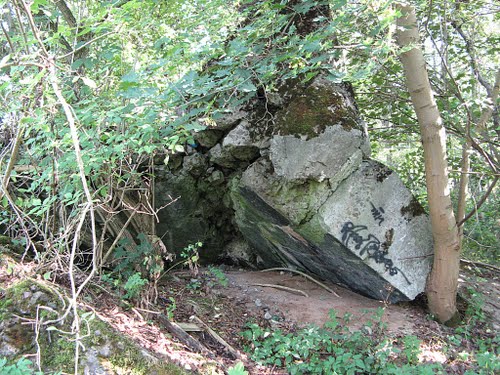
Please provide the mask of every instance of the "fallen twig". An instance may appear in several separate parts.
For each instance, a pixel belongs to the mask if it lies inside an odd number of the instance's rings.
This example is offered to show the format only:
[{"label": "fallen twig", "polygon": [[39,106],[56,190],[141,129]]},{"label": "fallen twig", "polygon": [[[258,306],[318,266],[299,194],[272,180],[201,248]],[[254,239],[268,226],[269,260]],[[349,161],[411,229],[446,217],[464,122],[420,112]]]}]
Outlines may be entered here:
[{"label": "fallen twig", "polygon": [[137,316],[140,320],[144,321],[144,317],[134,308],[132,306],[132,309],[131,309]]},{"label": "fallen twig", "polygon": [[304,277],[320,286],[329,292],[340,298],[340,296],[334,291],[330,288],[324,284],[318,281],[312,277],[300,271],[288,268],[284,268],[278,267],[277,268],[273,268],[262,270],[261,271],[261,272],[280,271],[285,271],[289,272],[296,273]]},{"label": "fallen twig", "polygon": [[236,359],[237,359],[241,358],[241,354],[229,344],[205,323],[199,318],[197,316],[193,316],[190,318],[194,320],[203,327],[213,338],[226,348],[232,356]]},{"label": "fallen twig", "polygon": [[266,287],[270,287],[272,288],[284,290],[292,293],[301,295],[307,297],[309,297],[309,295],[305,292],[301,290],[297,289],[291,288],[284,286],[273,284],[264,284],[257,283],[253,284],[250,284],[254,286]]},{"label": "fallen twig", "polygon": [[180,340],[186,345],[193,350],[207,356],[211,358],[215,358],[214,354],[201,343],[190,335],[176,324],[170,321],[164,314],[158,315],[158,319],[165,327],[168,331]]},{"label": "fallen twig", "polygon": [[486,263],[475,261],[471,261],[463,259],[460,259],[460,262],[464,264],[473,265],[477,267],[487,268],[495,271],[500,272],[500,268]]}]

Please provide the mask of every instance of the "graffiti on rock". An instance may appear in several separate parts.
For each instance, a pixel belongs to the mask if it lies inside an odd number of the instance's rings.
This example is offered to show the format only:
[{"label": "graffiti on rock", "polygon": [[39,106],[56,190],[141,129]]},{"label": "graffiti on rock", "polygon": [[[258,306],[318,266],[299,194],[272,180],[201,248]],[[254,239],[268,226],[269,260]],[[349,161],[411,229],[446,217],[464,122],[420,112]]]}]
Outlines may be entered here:
[{"label": "graffiti on rock", "polygon": [[370,203],[372,207],[371,212],[371,214],[375,221],[377,221],[379,226],[380,226],[383,221],[385,220],[383,216],[383,215],[385,212],[383,208],[382,207],[376,208],[374,204],[371,201]]},{"label": "graffiti on rock", "polygon": [[355,225],[351,222],[346,222],[341,230],[342,238],[342,242],[346,247],[353,244],[355,249],[360,251],[358,255],[362,256],[367,253],[369,259],[373,259],[376,263],[380,263],[384,264],[386,272],[389,272],[389,275],[393,276],[399,273],[404,277],[409,286],[411,283],[405,274],[397,267],[395,267],[393,261],[387,257],[388,254],[376,236],[369,233],[365,236],[361,233],[368,230],[367,226],[361,225]]}]

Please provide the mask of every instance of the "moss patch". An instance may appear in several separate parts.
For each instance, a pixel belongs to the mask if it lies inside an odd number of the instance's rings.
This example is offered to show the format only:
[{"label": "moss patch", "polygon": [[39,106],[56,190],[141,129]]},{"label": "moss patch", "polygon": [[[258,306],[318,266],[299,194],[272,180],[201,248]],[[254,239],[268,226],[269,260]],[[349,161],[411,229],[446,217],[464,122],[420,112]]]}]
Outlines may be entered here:
[{"label": "moss patch", "polygon": [[[163,375],[170,374],[174,375],[185,374],[183,370],[174,365],[147,355],[130,339],[118,333],[107,324],[99,319],[92,313],[80,311],[82,343],[86,350],[80,352],[79,373],[83,373],[88,362],[87,357],[90,353],[94,353],[94,365],[116,374],[132,374],[143,375],[154,374]],[[58,318],[63,309],[62,301],[55,291],[49,287],[30,278],[13,284],[2,292],[0,300],[0,317],[2,321],[0,339],[7,340],[8,344],[17,350],[8,361],[15,361],[27,354],[33,354],[37,350],[34,327],[29,324],[21,324],[20,317],[34,321],[37,317],[37,306],[43,306],[38,308],[38,320],[42,322]],[[72,318],[70,314],[64,321],[47,326],[42,324],[39,332],[38,341],[41,351],[42,369],[47,372],[61,371],[65,373],[73,373],[74,369],[75,344],[73,335],[64,333],[71,331]],[[106,346],[110,349],[106,351],[101,350]],[[4,345],[0,340],[0,346]]]},{"label": "moss patch", "polygon": [[354,128],[360,128],[356,121],[357,115],[353,109],[346,104],[346,99],[338,87],[332,84],[323,83],[319,85],[317,82],[305,87],[299,84],[287,90],[291,95],[288,106],[283,110],[278,112],[276,116],[276,129],[278,134],[283,135],[305,136],[312,138],[322,133],[326,127],[336,124],[340,124],[344,129],[349,131]]},{"label": "moss patch", "polygon": [[317,244],[322,244],[324,241],[326,233],[321,224],[317,216],[308,222],[298,227],[297,231],[307,239]]},{"label": "moss patch", "polygon": [[425,210],[415,197],[412,197],[411,201],[410,202],[407,206],[403,206],[401,209],[401,213],[405,218],[408,221],[410,221],[412,217],[416,217],[425,214]]}]

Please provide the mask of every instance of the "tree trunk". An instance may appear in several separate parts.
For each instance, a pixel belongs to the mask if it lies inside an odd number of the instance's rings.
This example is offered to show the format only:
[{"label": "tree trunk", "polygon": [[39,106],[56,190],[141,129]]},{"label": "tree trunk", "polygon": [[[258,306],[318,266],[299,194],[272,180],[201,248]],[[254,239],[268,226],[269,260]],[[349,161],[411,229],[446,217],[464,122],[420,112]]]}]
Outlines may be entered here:
[{"label": "tree trunk", "polygon": [[418,47],[420,43],[415,12],[413,6],[397,4],[397,8],[402,12],[402,16],[398,18],[396,36],[398,45],[405,50],[400,56],[405,73],[407,84],[419,123],[424,151],[426,179],[434,245],[434,264],[427,285],[427,293],[430,311],[442,323],[449,322],[457,313],[456,302],[459,268],[460,245],[458,231],[452,206],[448,181],[448,167],[446,157],[446,136],[442,121],[431,90],[422,50]]}]

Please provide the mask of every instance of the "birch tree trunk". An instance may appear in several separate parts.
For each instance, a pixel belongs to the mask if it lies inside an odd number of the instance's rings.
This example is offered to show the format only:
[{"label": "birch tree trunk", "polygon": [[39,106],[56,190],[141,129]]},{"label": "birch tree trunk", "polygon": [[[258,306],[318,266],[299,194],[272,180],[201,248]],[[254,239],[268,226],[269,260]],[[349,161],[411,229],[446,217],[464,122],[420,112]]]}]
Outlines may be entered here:
[{"label": "birch tree trunk", "polygon": [[402,16],[397,19],[396,42],[404,51],[400,56],[404,69],[407,85],[418,120],[423,143],[427,191],[434,244],[434,264],[427,283],[427,293],[430,312],[442,323],[446,323],[457,316],[456,302],[456,297],[458,282],[460,246],[459,235],[453,211],[448,180],[448,168],[446,156],[446,135],[439,112],[433,96],[420,43],[415,12],[414,8],[408,5],[396,4],[397,8],[402,12]]}]

